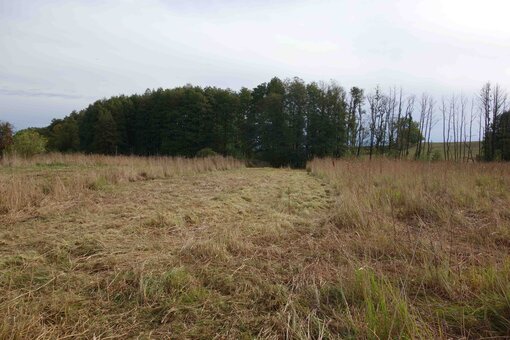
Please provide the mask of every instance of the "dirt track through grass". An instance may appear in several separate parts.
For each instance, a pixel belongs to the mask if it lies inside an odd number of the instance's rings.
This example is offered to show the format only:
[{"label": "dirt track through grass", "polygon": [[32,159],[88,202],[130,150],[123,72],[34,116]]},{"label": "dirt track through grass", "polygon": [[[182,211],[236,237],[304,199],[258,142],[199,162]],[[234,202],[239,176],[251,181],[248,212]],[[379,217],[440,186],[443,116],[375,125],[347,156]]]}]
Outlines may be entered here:
[{"label": "dirt track through grass", "polygon": [[302,171],[279,169],[237,169],[163,179],[159,179],[105,186],[74,201],[40,208],[36,216],[12,222],[0,229],[1,316],[0,337],[38,335],[49,338],[64,336],[99,336],[210,337],[220,334],[227,337],[251,336],[280,337],[287,327],[291,314],[282,314],[289,302],[288,292],[313,270],[310,264],[318,262],[313,253],[314,245],[304,244],[303,234],[309,235],[327,211],[330,201],[328,188],[318,179]]}]

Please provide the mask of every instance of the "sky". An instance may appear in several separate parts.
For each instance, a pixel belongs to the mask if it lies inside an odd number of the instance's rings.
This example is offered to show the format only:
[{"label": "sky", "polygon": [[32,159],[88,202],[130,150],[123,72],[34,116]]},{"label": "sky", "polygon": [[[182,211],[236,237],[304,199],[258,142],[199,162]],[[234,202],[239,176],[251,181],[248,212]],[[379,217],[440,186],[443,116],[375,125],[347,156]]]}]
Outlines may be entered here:
[{"label": "sky", "polygon": [[198,0],[194,1],[150,0],[101,1],[97,0],[0,0],[0,120],[12,122],[16,129],[47,126],[53,118],[62,118],[74,110],[81,110],[96,100],[122,94],[142,93],[148,88],[169,88],[188,84],[239,89],[244,86],[251,88],[276,76],[283,79],[297,76],[307,81],[334,80],[344,87],[359,86],[369,91],[378,85],[385,88],[402,86],[405,93],[421,94],[425,92],[438,98],[456,93],[472,97],[488,80],[510,91],[510,0],[378,0],[326,1]]}]

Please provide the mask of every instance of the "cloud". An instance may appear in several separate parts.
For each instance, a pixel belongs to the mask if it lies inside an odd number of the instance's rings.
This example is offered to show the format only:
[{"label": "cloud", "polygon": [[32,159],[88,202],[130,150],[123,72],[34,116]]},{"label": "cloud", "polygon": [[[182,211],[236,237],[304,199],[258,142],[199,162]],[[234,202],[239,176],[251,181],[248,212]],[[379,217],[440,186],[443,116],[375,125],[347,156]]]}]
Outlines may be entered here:
[{"label": "cloud", "polygon": [[334,43],[330,41],[326,41],[306,40],[295,38],[287,36],[277,35],[276,38],[280,43],[304,52],[315,53],[328,53],[338,51],[338,46]]},{"label": "cloud", "polygon": [[73,94],[59,93],[51,92],[47,92],[36,89],[28,89],[24,90],[20,89],[12,89],[0,88],[0,95],[16,96],[33,97],[61,98],[62,99],[77,99],[86,98],[85,96]]},{"label": "cloud", "polygon": [[[283,78],[297,76],[309,81],[334,79],[344,87],[359,86],[369,91],[378,84],[382,87],[401,86],[408,92],[420,93],[424,91],[439,96],[453,92],[474,93],[488,79],[510,89],[508,66],[510,46],[510,28],[503,19],[510,8],[508,0],[487,0],[488,4],[458,0],[392,0],[382,1],[360,0],[331,1],[249,0],[245,1],[217,0],[178,1],[174,0],[18,0],[14,1],[0,0],[0,96],[0,117],[15,112],[20,126],[33,124],[32,117],[38,112],[38,122],[69,114],[68,108],[79,110],[95,99],[121,94],[142,93],[146,88],[173,87],[188,83],[233,88],[252,87],[275,76]],[[23,105],[28,101],[38,104],[30,107]]]}]

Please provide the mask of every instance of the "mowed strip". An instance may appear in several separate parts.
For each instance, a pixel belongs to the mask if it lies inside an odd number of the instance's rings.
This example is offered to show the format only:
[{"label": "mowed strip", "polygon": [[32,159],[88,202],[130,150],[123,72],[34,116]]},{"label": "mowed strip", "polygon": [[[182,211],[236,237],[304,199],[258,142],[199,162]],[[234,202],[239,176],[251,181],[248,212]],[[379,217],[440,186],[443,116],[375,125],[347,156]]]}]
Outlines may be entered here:
[{"label": "mowed strip", "polygon": [[0,231],[1,315],[0,335],[42,335],[49,338],[64,336],[169,336],[209,337],[220,333],[226,336],[281,336],[288,327],[289,293],[317,260],[314,255],[315,244],[310,243],[310,237],[330,206],[329,190],[320,180],[302,171],[283,169],[238,169],[105,186],[71,205],[45,207],[37,217],[4,225]]}]

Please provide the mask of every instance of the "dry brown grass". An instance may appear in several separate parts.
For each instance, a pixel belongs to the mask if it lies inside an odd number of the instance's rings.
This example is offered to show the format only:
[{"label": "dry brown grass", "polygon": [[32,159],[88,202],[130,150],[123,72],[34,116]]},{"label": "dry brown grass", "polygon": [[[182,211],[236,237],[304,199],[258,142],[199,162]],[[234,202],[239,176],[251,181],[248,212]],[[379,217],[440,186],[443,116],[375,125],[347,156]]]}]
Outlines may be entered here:
[{"label": "dry brown grass", "polygon": [[[295,274],[303,262],[297,260],[290,268],[285,260],[288,241],[311,229],[319,211],[326,211],[326,194],[323,186],[304,172],[267,169],[233,169],[135,182],[122,182],[100,190],[92,190],[72,204],[47,205],[31,218],[23,215],[1,216],[0,280],[0,338],[110,337],[175,338],[211,338],[217,334],[232,338],[259,336],[276,337],[287,329],[287,277]],[[53,176],[54,168],[45,169],[45,176]]]},{"label": "dry brown grass", "polygon": [[[128,176],[71,194],[69,200],[52,198],[0,216],[0,338],[200,338],[421,338],[508,336],[510,260],[509,167],[502,164],[459,165],[446,163],[333,161],[329,159],[310,162],[308,172],[288,169],[245,169],[232,164],[229,170],[205,172],[196,170],[179,176],[138,176],[131,182]],[[0,177],[69,178],[124,169],[110,157],[101,163],[41,166],[34,163],[0,167]]]},{"label": "dry brown grass", "polygon": [[59,154],[37,155],[31,158],[25,158],[13,156],[7,156],[0,160],[0,214],[20,215],[30,215],[47,205],[62,204],[81,200],[81,196],[92,190],[100,190],[119,183],[184,175],[190,175],[218,170],[227,170],[244,166],[242,162],[230,157],[216,157],[189,159],[184,158],[120,156],[114,157],[97,155]]},{"label": "dry brown grass", "polygon": [[[333,188],[336,199],[329,222],[343,239],[342,246],[347,257],[375,281],[364,293],[364,300],[379,290],[388,290],[384,300],[363,304],[359,327],[368,326],[369,331],[382,338],[399,336],[414,337],[477,337],[510,336],[510,225],[510,164],[484,164],[432,163],[378,159],[372,162],[323,159],[308,163],[308,171],[326,180]],[[403,319],[409,320],[409,325],[396,325]]]}]

